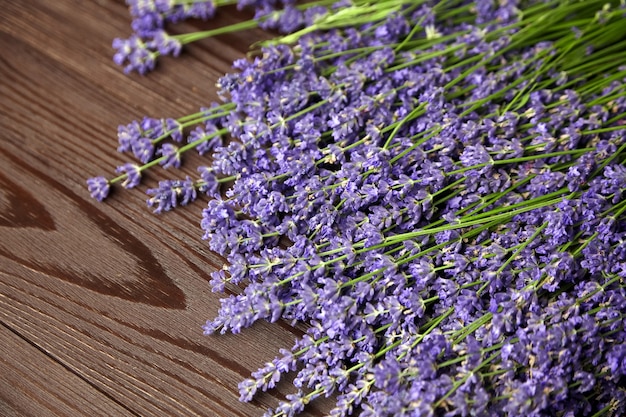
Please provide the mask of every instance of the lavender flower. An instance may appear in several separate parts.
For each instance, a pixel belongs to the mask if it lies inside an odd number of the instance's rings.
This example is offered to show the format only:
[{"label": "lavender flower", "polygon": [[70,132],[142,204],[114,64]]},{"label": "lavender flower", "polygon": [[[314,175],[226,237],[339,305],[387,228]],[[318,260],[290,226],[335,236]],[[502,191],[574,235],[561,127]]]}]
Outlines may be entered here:
[{"label": "lavender flower", "polygon": [[[199,169],[201,180],[162,181],[147,202],[159,212],[192,202],[200,191],[212,197],[202,215],[201,227],[210,249],[225,257],[228,265],[210,276],[213,291],[234,290],[204,327],[206,333],[240,332],[258,320],[303,322],[306,331],[287,354],[266,364],[239,385],[241,401],[250,401],[260,391],[272,389],[285,373],[295,371],[294,389],[268,416],[295,415],[318,396],[337,394],[332,416],[363,415],[620,415],[626,406],[623,392],[625,324],[626,224],[623,115],[626,111],[620,57],[611,47],[622,41],[622,9],[603,9],[598,20],[594,4],[569,9],[532,1],[477,2],[452,9],[446,4],[354,4],[347,2],[305,10],[288,2],[246,1],[239,4],[253,6],[262,26],[296,33],[264,46],[256,57],[234,62],[235,73],[220,78],[219,87],[226,115],[205,111],[178,119],[145,119],[119,128],[120,151],[131,150],[143,163],[179,167],[181,151],[195,147],[201,155],[212,152],[212,160]],[[117,42],[117,62],[145,71],[159,54],[177,54],[189,37],[168,35],[161,25],[183,18],[185,8],[169,2],[135,3],[135,23],[143,38]],[[105,198],[110,183],[101,178],[89,180],[89,190],[97,199]],[[186,127],[191,127],[185,146],[157,143],[168,136],[179,143]],[[124,168],[127,185],[138,181],[139,168]]]},{"label": "lavender flower", "polygon": [[102,177],[94,177],[87,180],[88,189],[90,193],[92,198],[94,198],[99,201],[103,201],[108,195],[110,191],[110,183],[106,178]]},{"label": "lavender flower", "polygon": [[160,30],[153,33],[150,41],[146,43],[146,47],[153,51],[157,52],[161,55],[170,55],[177,56],[180,54],[182,47],[182,43],[177,39],[169,35],[164,30]]},{"label": "lavender flower", "polygon": [[136,120],[127,125],[120,125],[118,128],[118,141],[119,143],[118,152],[126,152],[131,150],[134,146],[135,142],[141,138],[142,133],[140,125]]},{"label": "lavender flower", "polygon": [[153,157],[155,152],[155,148],[151,139],[145,137],[141,137],[131,143],[132,151],[136,158],[140,161],[145,164],[151,161]]},{"label": "lavender flower", "polygon": [[137,186],[141,181],[141,171],[140,166],[131,163],[127,163],[120,166],[116,169],[116,172],[123,174],[124,178],[122,185],[125,188],[133,188]]},{"label": "lavender flower", "polygon": [[119,65],[123,65],[125,74],[132,71],[136,71],[141,74],[145,74],[155,68],[156,62],[156,56],[153,50],[136,35],[133,35],[126,40],[118,38],[114,40],[112,45],[117,51],[114,56],[114,62]]},{"label": "lavender flower", "polygon": [[147,201],[147,205],[150,207],[156,206],[154,213],[160,213],[171,210],[180,205],[186,205],[193,201],[197,198],[196,184],[187,176],[185,180],[164,180],[159,182],[159,188],[149,189],[145,192],[151,196]]},{"label": "lavender flower", "polygon": [[174,144],[166,143],[160,147],[157,153],[161,155],[161,165],[166,169],[171,167],[178,168],[180,167],[181,163],[180,153],[178,148]]}]

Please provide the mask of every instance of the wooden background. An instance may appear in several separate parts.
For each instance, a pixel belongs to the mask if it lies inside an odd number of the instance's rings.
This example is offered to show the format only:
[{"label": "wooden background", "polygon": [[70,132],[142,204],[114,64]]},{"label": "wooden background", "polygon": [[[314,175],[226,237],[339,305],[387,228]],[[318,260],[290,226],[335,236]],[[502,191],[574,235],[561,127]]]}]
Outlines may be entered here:
[{"label": "wooden background", "polygon": [[[216,313],[220,296],[209,291],[208,274],[222,265],[223,260],[209,252],[207,242],[201,240],[200,214],[205,202],[163,215],[155,215],[146,207],[144,189],[155,186],[157,179],[193,173],[199,156],[187,158],[187,168],[180,172],[154,171],[139,189],[117,192],[103,205],[89,198],[84,179],[97,175],[111,175],[114,167],[132,159],[116,153],[116,126],[144,116],[180,117],[216,100],[214,85],[218,77],[229,70],[231,61],[244,55],[250,44],[264,36],[259,30],[211,39],[190,46],[180,59],[161,59],[159,69],[146,77],[124,74],[112,61],[112,39],[130,36],[130,18],[123,0],[0,0],[0,416],[259,416],[293,388],[288,383],[246,405],[238,402],[237,383],[277,354],[280,347],[290,348],[297,332],[287,324],[258,324],[239,335],[203,336],[201,326]],[[179,31],[216,27],[245,18],[231,7],[211,23],[192,22],[175,28]],[[311,406],[305,415],[323,415],[328,403]]]}]

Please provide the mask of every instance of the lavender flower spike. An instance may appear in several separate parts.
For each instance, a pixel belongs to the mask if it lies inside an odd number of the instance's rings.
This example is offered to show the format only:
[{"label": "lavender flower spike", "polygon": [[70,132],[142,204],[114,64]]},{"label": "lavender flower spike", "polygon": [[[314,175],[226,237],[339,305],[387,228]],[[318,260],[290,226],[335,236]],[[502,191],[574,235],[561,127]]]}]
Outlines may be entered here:
[{"label": "lavender flower spike", "polygon": [[127,163],[120,166],[116,169],[116,172],[125,175],[122,185],[125,188],[133,188],[137,186],[141,181],[141,170],[139,166],[131,163]]},{"label": "lavender flower spike", "polygon": [[107,197],[110,191],[110,183],[105,177],[99,176],[97,177],[89,178],[87,181],[88,189],[92,197],[101,202]]}]

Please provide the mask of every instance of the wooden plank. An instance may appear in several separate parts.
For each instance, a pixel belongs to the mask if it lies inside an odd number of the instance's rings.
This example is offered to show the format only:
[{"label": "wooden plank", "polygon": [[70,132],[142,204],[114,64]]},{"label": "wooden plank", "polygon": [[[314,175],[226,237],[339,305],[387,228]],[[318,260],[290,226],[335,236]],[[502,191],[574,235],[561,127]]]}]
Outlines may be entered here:
[{"label": "wooden plank", "polygon": [[53,358],[38,349],[4,326],[0,326],[0,415],[7,417],[12,416],[34,416],[67,415],[79,416],[96,415],[123,416],[131,412],[101,392],[82,378],[61,365]]},{"label": "wooden plank", "polygon": [[[260,416],[266,407],[293,389],[287,383],[250,404],[238,403],[237,383],[276,354],[280,347],[290,347],[297,332],[289,326],[260,323],[242,334],[210,337],[202,335],[201,325],[216,313],[220,297],[210,292],[207,275],[224,262],[209,251],[198,226],[202,204],[162,216],[153,215],[145,206],[142,191],[170,173],[158,171],[146,177],[146,184],[131,193],[118,193],[105,205],[91,200],[84,185],[85,178],[108,171],[125,160],[115,152],[116,125],[144,115],[179,117],[217,98],[212,84],[236,56],[242,56],[252,34],[242,34],[200,43],[179,60],[171,60],[150,77],[126,76],[111,61],[110,40],[128,33],[128,15],[122,1],[30,0],[4,3],[0,11],[0,135],[0,321],[7,343],[2,351],[2,371],[7,370],[0,389],[0,414],[51,415],[77,415],[78,411],[93,415],[192,416]],[[194,154],[179,175],[192,174],[202,159]],[[304,415],[321,415],[327,404],[323,403]],[[90,409],[76,393],[84,386]],[[242,19],[231,10],[223,21]]]}]

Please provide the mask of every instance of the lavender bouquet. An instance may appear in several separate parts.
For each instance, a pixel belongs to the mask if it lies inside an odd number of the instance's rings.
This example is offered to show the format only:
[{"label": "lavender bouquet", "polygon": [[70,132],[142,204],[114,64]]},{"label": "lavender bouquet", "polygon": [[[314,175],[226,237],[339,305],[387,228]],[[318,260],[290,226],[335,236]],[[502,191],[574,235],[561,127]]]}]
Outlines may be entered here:
[{"label": "lavender bouquet", "polygon": [[265,416],[294,416],[318,396],[336,396],[331,416],[617,416],[626,415],[626,286],[626,7],[623,1],[571,0],[445,0],[321,1],[299,4],[289,1],[240,0],[238,6],[255,8],[255,19],[211,31],[168,35],[167,26],[190,17],[208,19],[228,1],[178,0],[128,0],[135,34],[125,40],[114,40],[115,61],[128,71],[149,72],[161,55],[178,55],[185,44],[209,36],[259,26],[283,35],[257,46],[255,57],[234,62],[235,72],[223,76],[217,86],[223,103],[206,103],[197,113],[176,118],[144,118],[119,127],[119,152],[131,152],[139,162],[121,164],[114,178],[97,177],[87,180],[92,196],[102,201],[115,183],[130,189],[140,183],[142,172],[155,166],[179,167],[182,154],[193,149],[206,157],[206,165],[198,167],[198,178],[168,179],[149,191],[148,205],[158,213],[210,196],[200,224],[210,248],[228,261],[222,270],[214,272],[210,283],[214,291],[235,290],[236,295],[224,297],[218,315],[205,324],[205,334],[237,332],[259,320],[284,320],[306,325],[306,334],[239,385],[242,402],[251,400],[257,392],[270,389],[286,374],[295,373],[294,392]]}]

